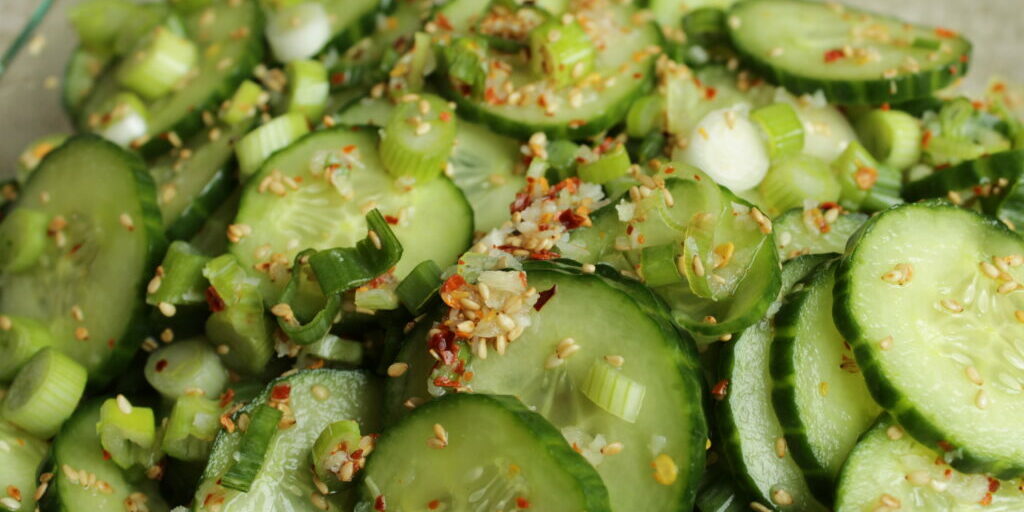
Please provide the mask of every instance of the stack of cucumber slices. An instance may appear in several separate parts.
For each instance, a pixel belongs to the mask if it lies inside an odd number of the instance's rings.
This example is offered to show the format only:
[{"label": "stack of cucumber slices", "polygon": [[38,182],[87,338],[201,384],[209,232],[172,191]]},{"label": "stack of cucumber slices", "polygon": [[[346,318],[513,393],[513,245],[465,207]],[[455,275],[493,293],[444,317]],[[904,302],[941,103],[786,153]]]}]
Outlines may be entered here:
[{"label": "stack of cucumber slices", "polygon": [[981,97],[962,97],[954,88],[969,68],[972,46],[957,32],[810,0],[529,0],[86,0],[68,10],[80,41],[67,66],[62,100],[79,133],[43,136],[24,151],[0,197],[0,511],[580,512],[855,512],[1024,510],[1024,321],[1024,130],[1024,86],[995,78]]}]

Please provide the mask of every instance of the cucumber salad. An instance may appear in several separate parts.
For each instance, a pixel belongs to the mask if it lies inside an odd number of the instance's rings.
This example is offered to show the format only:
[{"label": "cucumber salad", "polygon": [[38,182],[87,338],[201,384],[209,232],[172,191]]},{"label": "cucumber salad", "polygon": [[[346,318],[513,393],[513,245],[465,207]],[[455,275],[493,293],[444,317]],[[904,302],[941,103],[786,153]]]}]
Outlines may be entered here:
[{"label": "cucumber salad", "polygon": [[956,90],[971,63],[972,43],[951,28],[922,26],[833,2],[768,0],[86,0],[67,9],[79,42],[66,67],[62,98],[76,133],[47,135],[27,147],[0,192],[0,511],[415,512],[1024,511],[1024,254],[1024,86],[994,77],[985,91],[969,98]]}]

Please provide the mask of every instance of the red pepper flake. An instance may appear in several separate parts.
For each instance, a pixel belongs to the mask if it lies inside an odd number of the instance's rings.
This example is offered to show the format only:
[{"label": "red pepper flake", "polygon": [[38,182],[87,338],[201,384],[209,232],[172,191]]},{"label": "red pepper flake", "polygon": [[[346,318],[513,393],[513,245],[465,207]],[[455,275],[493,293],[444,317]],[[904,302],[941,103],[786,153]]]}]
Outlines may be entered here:
[{"label": "red pepper flake", "polygon": [[963,54],[959,57],[959,61],[962,63],[967,63],[969,60],[969,55],[965,54]]},{"label": "red pepper flake", "polygon": [[841,59],[845,57],[845,52],[840,48],[828,50],[824,52],[824,63],[831,63]]},{"label": "red pepper flake", "polygon": [[528,500],[522,497],[517,497],[516,500],[516,507],[519,509],[526,509],[530,508],[530,504]]},{"label": "red pepper flake", "polygon": [[69,255],[73,255],[77,253],[82,247],[84,243],[77,243],[79,244],[75,244],[71,249],[70,248]]},{"label": "red pepper flake", "polygon": [[530,252],[529,259],[542,261],[556,259],[560,257],[560,254],[547,250]]},{"label": "red pepper flake", "polygon": [[287,384],[280,384],[274,386],[271,391],[271,399],[277,401],[286,401],[290,398],[291,386]]},{"label": "red pepper flake", "polygon": [[711,388],[711,392],[713,399],[721,401],[726,397],[728,388],[729,380],[727,379],[722,379]]},{"label": "red pepper flake", "polygon": [[628,224],[626,230],[627,235],[632,235],[632,234],[634,230],[635,229],[633,224]]},{"label": "red pepper flake", "polygon": [[632,75],[634,79],[640,79],[644,76],[640,73],[635,73]]},{"label": "red pepper flake", "polygon": [[102,458],[105,462],[106,461],[111,459],[111,454],[106,450],[102,450]]},{"label": "red pepper flake", "polygon": [[890,103],[886,102],[882,104],[880,108],[884,111],[890,111],[891,109]]},{"label": "red pepper flake", "polygon": [[155,365],[155,371],[157,372],[161,372],[167,367],[168,363],[169,362],[165,359],[159,359]]},{"label": "red pepper flake", "polygon": [[953,38],[957,37],[957,32],[943,27],[937,27],[934,31],[937,37],[944,38]]},{"label": "red pepper flake", "polygon": [[675,168],[670,166],[664,170],[665,175],[666,174],[672,174],[676,172]]},{"label": "red pepper flake", "polygon": [[[819,207],[823,210],[828,210],[832,209],[841,208],[841,207],[838,203],[830,201],[826,201],[828,202],[824,202],[820,203]],[[847,345],[847,348],[849,348],[849,345]]]},{"label": "red pepper flake", "polygon": [[[949,468],[944,471],[944,476],[947,480],[951,478],[953,474],[953,469]],[[942,461],[942,465],[946,462]]]},{"label": "red pepper flake", "polygon": [[1006,88],[1006,84],[1002,82],[998,82],[994,84],[993,83],[992,90],[995,92],[1004,92]]},{"label": "red pepper flake", "polygon": [[235,391],[231,388],[228,388],[225,392],[220,395],[219,400],[219,405],[222,409],[233,401],[235,395]]},{"label": "red pepper flake", "polygon": [[396,225],[399,223],[399,219],[397,217],[390,215],[384,215],[384,217],[387,223],[392,225]]},{"label": "red pepper flake", "polygon": [[956,65],[950,65],[948,68],[949,73],[954,76],[958,74],[959,70]]},{"label": "red pepper flake", "polygon": [[532,203],[532,198],[528,192],[520,192],[516,194],[514,201],[510,205],[510,213],[520,212],[524,210],[529,207]]},{"label": "red pepper flake", "polygon": [[981,505],[986,506],[990,505],[992,503],[992,499],[993,497],[991,492],[987,492],[984,496],[979,502]]},{"label": "red pepper flake", "polygon": [[345,72],[333,72],[330,77],[330,81],[331,85],[336,86],[344,84],[347,80]]},{"label": "red pepper flake", "polygon": [[113,349],[114,348],[116,344],[116,340],[113,338],[111,338],[107,340],[107,345],[109,349]]},{"label": "red pepper flake", "polygon": [[467,281],[459,274],[454,274],[445,281],[440,290],[440,295],[445,303],[454,308],[460,308],[458,298],[453,297],[453,292],[465,286]]},{"label": "red pepper flake", "polygon": [[948,442],[944,440],[942,440],[937,442],[937,444],[940,449],[945,452],[950,452],[954,450],[954,447]]},{"label": "red pepper flake", "polygon": [[586,217],[577,214],[570,209],[566,209],[559,214],[558,220],[566,229],[570,230],[578,228],[586,222]]},{"label": "red pepper flake", "polygon": [[876,169],[866,166],[862,166],[855,171],[854,176],[854,180],[857,186],[861,190],[870,190],[878,180],[878,173]]},{"label": "red pepper flake", "polygon": [[205,299],[211,312],[215,313],[222,311],[226,308],[226,304],[215,288],[213,286],[209,286],[205,292]]},{"label": "red pepper flake", "polygon": [[972,105],[975,110],[984,110],[985,106],[985,102],[978,100],[972,101]]},{"label": "red pepper flake", "polygon": [[454,28],[444,14],[439,12],[436,17],[436,22],[439,27],[445,30],[451,31]]},{"label": "red pepper flake", "polygon": [[376,497],[374,504],[374,510],[381,512],[386,512],[386,505],[385,500],[383,494]]},{"label": "red pepper flake", "polygon": [[1000,481],[992,477],[988,477],[988,490],[990,493],[994,493],[998,491],[1001,485]]},{"label": "red pepper flake", "polygon": [[357,145],[351,145],[351,144],[344,147],[343,147],[342,151],[347,154],[351,154],[353,152],[357,149]]},{"label": "red pepper flake", "polygon": [[552,287],[547,290],[543,291],[539,293],[539,297],[537,301],[533,306],[536,311],[540,311],[546,304],[557,292],[557,285],[553,285]]},{"label": "red pepper flake", "polygon": [[496,93],[493,87],[487,87],[485,91],[484,98],[486,102],[490,104],[494,104],[498,103],[498,98]]},{"label": "red pepper flake", "polygon": [[701,176],[696,174],[692,177],[698,182],[702,180],[702,178],[700,177]]},{"label": "red pepper flake", "polygon": [[709,86],[705,90],[705,95],[704,93],[705,100],[709,101],[714,99],[717,95],[717,89]]},{"label": "red pepper flake", "polygon": [[930,130],[925,130],[922,135],[921,144],[922,148],[928,148],[931,139],[933,135]]},{"label": "red pepper flake", "polygon": [[440,505],[440,501],[435,499],[435,500],[430,501],[426,507],[430,510],[436,510]]},{"label": "red pepper flake", "polygon": [[443,122],[449,122],[451,119],[451,115],[450,113],[446,111],[442,111],[439,115],[439,120]]}]

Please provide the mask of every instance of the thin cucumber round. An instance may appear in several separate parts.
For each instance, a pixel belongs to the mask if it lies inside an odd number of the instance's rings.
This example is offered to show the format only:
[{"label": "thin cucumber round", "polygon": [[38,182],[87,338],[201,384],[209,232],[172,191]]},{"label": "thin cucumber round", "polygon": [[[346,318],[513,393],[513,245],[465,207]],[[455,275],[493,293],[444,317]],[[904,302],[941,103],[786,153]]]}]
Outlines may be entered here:
[{"label": "thin cucumber round", "polygon": [[[487,125],[497,132],[526,139],[535,132],[545,132],[549,137],[579,139],[598,134],[623,120],[633,101],[650,89],[655,53],[647,53],[649,48],[660,43],[661,36],[658,27],[652,23],[635,25],[630,21],[634,12],[631,6],[601,0],[597,2],[575,2],[567,10],[592,21],[584,27],[596,47],[593,78],[580,77],[575,84],[560,88],[554,87],[548,80],[533,73],[527,60],[517,54],[506,54],[494,49],[488,50],[486,59],[499,61],[510,71],[506,80],[516,89],[523,89],[517,97],[509,95],[502,85],[497,82],[480,96],[470,94],[449,78],[444,62],[440,67],[441,74],[436,83],[441,93],[457,103],[460,116]],[[546,100],[539,100],[542,93]],[[524,88],[529,84],[532,90]]]},{"label": "thin cucumber round", "polygon": [[122,470],[114,461],[104,457],[96,425],[100,418],[100,410],[103,400],[97,399],[83,404],[65,425],[54,441],[50,471],[53,477],[40,504],[42,510],[59,512],[98,511],[116,511],[129,509],[126,503],[143,504],[152,512],[165,512],[170,508],[159,493],[157,482]]},{"label": "thin cucumber round", "polygon": [[1020,395],[1024,390],[1024,345],[1019,341],[1024,329],[1017,312],[1024,308],[1024,291],[1018,284],[1024,273],[1024,240],[996,220],[938,200],[891,208],[868,221],[851,243],[837,272],[834,307],[835,323],[852,347],[873,398],[896,418],[914,438],[933,449],[939,449],[955,468],[969,472],[989,472],[998,477],[1006,478],[1024,475],[1024,438],[1011,434],[1018,426]]},{"label": "thin cucumber round", "polygon": [[247,493],[221,486],[221,479],[238,458],[243,435],[238,429],[222,430],[214,442],[209,460],[194,496],[194,511],[225,512],[259,510],[316,511],[315,502],[320,502],[335,510],[351,510],[354,494],[350,491],[324,496],[319,493],[313,479],[313,470],[308,464],[314,442],[326,426],[340,420],[355,420],[364,433],[378,432],[379,426],[378,408],[380,403],[379,383],[372,377],[361,371],[311,370],[273,380],[259,395],[232,417],[235,426],[243,415],[252,415],[256,408],[272,402],[288,411],[282,421],[291,424],[282,430],[281,423],[267,442],[269,447],[261,466]]},{"label": "thin cucumber round", "polygon": [[787,445],[793,458],[802,469],[814,495],[824,503],[831,502],[835,482],[842,464],[859,437],[877,418],[882,411],[870,396],[849,347],[836,329],[832,320],[832,293],[836,260],[821,266],[802,282],[803,286],[789,294],[775,317],[775,336],[771,345],[770,368],[773,381],[772,397],[775,410],[783,428]]},{"label": "thin cucumber round", "polygon": [[[758,0],[738,3],[728,13],[727,23],[734,46],[750,65],[764,76],[795,93],[814,93],[820,89],[830,101],[847,104],[866,104],[897,103],[924,97],[947,86],[966,73],[972,45],[965,39],[946,29],[922,27],[848,7],[838,3],[822,3],[805,0]],[[914,45],[917,40],[933,41],[939,46],[934,49]]]},{"label": "thin cucumber round", "polygon": [[[405,250],[394,274],[399,280],[423,260],[432,259],[441,266],[453,263],[469,243],[473,228],[473,214],[462,193],[444,176],[406,190],[384,170],[377,155],[377,137],[369,131],[338,127],[309,134],[267,160],[258,174],[247,184],[234,226],[248,226],[252,232],[235,239],[230,250],[244,266],[260,278],[264,301],[274,305],[289,277],[288,267],[274,262],[291,263],[296,254],[305,248],[326,249],[336,247],[350,247],[367,235],[364,211],[377,207],[386,217]],[[280,183],[280,193],[275,192],[274,183]]]},{"label": "thin cucumber round", "polygon": [[454,510],[479,511],[527,509],[602,512],[610,512],[608,493],[598,474],[582,455],[573,450],[554,426],[514,397],[480,394],[459,394],[441,398],[422,406],[383,434],[369,459],[363,482],[366,510]]},{"label": "thin cucumber round", "polygon": [[773,221],[776,245],[780,259],[784,261],[806,254],[843,253],[848,240],[867,219],[867,215],[846,211],[840,209],[836,217],[829,213],[833,208],[825,209],[818,207],[809,209],[792,209],[782,214]]},{"label": "thin cucumber round", "polygon": [[[752,496],[757,504],[779,510],[823,512],[827,509],[812,496],[801,470],[787,450],[783,430],[772,404],[769,362],[773,333],[771,319],[780,304],[776,301],[766,319],[746,329],[724,345],[719,366],[719,380],[715,386],[725,386],[720,391],[725,395],[715,406],[715,417],[722,441],[722,451],[740,487]],[[783,291],[787,291],[829,257],[822,255],[806,255],[786,263],[782,271]]]},{"label": "thin cucumber round", "polygon": [[966,512],[1009,512],[1024,509],[1024,494],[1020,489],[1018,480],[1002,481],[980,474],[965,474],[954,470],[933,451],[918,443],[888,416],[884,415],[859,441],[844,465],[838,487],[835,510],[839,512],[873,512],[879,510],[913,510],[923,512],[961,511]]},{"label": "thin cucumber round", "polygon": [[[700,374],[692,341],[681,337],[666,319],[668,314],[655,296],[637,299],[628,280],[621,283],[583,273],[569,265],[533,262],[528,265],[527,278],[530,286],[540,290],[553,290],[521,337],[510,343],[504,355],[493,352],[485,358],[472,357],[465,368],[474,374],[469,386],[474,393],[512,394],[553,423],[566,437],[591,452],[590,457],[608,489],[613,510],[691,509],[705,456],[706,430],[700,395]],[[614,382],[647,389],[641,400],[633,400],[629,411],[616,410],[617,399],[603,400],[604,389],[587,383],[595,369],[608,368],[606,360],[622,357],[622,366],[609,370]],[[579,351],[553,368],[549,361],[568,337],[574,341]],[[656,479],[652,466],[658,461],[674,468],[671,478]],[[601,446],[621,442],[622,451],[600,454]],[[412,339],[416,343],[426,352],[424,341]]]},{"label": "thin cucumber round", "polygon": [[[146,104],[148,113],[146,139],[134,144],[145,156],[160,155],[204,127],[202,117],[204,111],[215,113],[221,101],[230,96],[242,80],[249,76],[263,56],[263,15],[255,0],[228,1],[218,0],[206,7],[194,10],[181,18],[189,39],[196,44],[198,55],[195,68],[182,85],[167,95]],[[101,77],[81,106],[76,121],[80,129],[92,132],[110,99],[120,91],[116,72],[110,72]]]},{"label": "thin cucumber round", "polygon": [[117,375],[146,335],[142,324],[145,313],[143,290],[165,245],[153,183],[142,162],[135,156],[96,136],[84,135],[71,138],[64,145],[48,154],[27,183],[16,207],[33,209],[46,213],[49,219],[46,248],[34,266],[21,272],[0,274],[0,313],[37,319],[50,327],[54,346],[85,366],[94,382],[102,383]]}]

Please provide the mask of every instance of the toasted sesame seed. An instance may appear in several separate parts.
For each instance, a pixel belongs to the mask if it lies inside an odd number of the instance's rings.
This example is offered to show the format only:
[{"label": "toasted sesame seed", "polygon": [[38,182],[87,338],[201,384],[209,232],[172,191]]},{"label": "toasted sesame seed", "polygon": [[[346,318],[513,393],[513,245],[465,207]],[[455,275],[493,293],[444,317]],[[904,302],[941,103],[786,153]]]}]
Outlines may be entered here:
[{"label": "toasted sesame seed", "polygon": [[989,277],[995,279],[999,277],[1000,272],[995,266],[990,263],[986,261],[982,261],[979,266],[983,273]]},{"label": "toasted sesame seed", "polygon": [[622,452],[624,445],[620,442],[612,442],[602,447],[600,451],[602,455],[614,455]]},{"label": "toasted sesame seed", "polygon": [[382,243],[380,239],[378,234],[373,230],[368,230],[368,236],[376,249],[378,250],[382,250]]},{"label": "toasted sesame seed", "polygon": [[423,403],[422,399],[418,397],[411,397],[403,402],[403,406],[411,410],[415,408]]},{"label": "toasted sesame seed", "polygon": [[777,489],[772,493],[771,498],[774,503],[781,506],[787,506],[793,504],[793,498],[791,494],[787,491],[783,489]]},{"label": "toasted sesame seed", "polygon": [[224,344],[219,344],[216,348],[216,352],[221,355],[226,355],[230,352],[230,348],[228,345]]},{"label": "toasted sesame seed", "polygon": [[624,364],[625,361],[623,356],[619,355],[607,355],[603,357],[607,363],[616,368],[621,368]]},{"label": "toasted sesame seed", "polygon": [[885,492],[880,498],[880,502],[884,505],[898,510],[901,506],[901,501],[897,498]]},{"label": "toasted sesame seed", "polygon": [[694,255],[692,259],[691,266],[693,272],[697,277],[701,277],[705,276],[705,269],[703,263],[698,255]]},{"label": "toasted sesame seed", "polygon": [[1020,287],[1019,283],[1015,281],[1008,281],[1001,285],[996,291],[1000,294],[1007,294],[1016,290]]},{"label": "toasted sesame seed", "polygon": [[751,509],[757,512],[772,512],[772,510],[764,505],[760,503],[755,501],[750,503],[749,506]]},{"label": "toasted sesame seed", "polygon": [[905,476],[906,481],[916,486],[923,486],[928,485],[931,481],[931,477],[928,471],[924,470],[916,470],[918,471],[913,471]]},{"label": "toasted sesame seed", "polygon": [[943,308],[953,313],[960,313],[964,311],[964,307],[960,303],[954,299],[946,298],[948,299],[943,299],[940,303]]},{"label": "toasted sesame seed", "polygon": [[149,282],[147,286],[147,293],[152,294],[156,293],[162,285],[162,278],[158,275],[152,278]]},{"label": "toasted sesame seed", "polygon": [[118,408],[122,413],[127,415],[132,413],[133,408],[132,405],[126,397],[122,394],[118,394],[115,399]]},{"label": "toasted sesame seed", "polygon": [[481,308],[480,304],[468,298],[461,298],[459,301],[460,305],[466,309],[472,311],[479,311]]},{"label": "toasted sesame seed", "polygon": [[456,325],[456,329],[460,332],[465,333],[472,333],[475,328],[475,324],[472,320],[463,321]]},{"label": "toasted sesame seed", "polygon": [[325,387],[321,385],[317,384],[311,387],[310,391],[314,398],[319,401],[323,401],[327,400],[330,396],[330,391]]},{"label": "toasted sesame seed", "polygon": [[889,350],[891,347],[894,341],[892,336],[888,336],[879,341],[879,345],[882,350]]},{"label": "toasted sesame seed", "polygon": [[990,404],[990,400],[987,394],[984,389],[978,391],[975,397],[975,404],[977,408],[982,409],[986,409]]},{"label": "toasted sesame seed", "polygon": [[782,56],[784,53],[784,49],[781,47],[773,47],[769,52],[769,57],[775,58],[778,57]]},{"label": "toasted sesame seed", "polygon": [[173,341],[175,336],[173,330],[169,328],[166,328],[161,331],[160,336],[160,340],[165,343],[169,343]]},{"label": "toasted sesame seed", "polygon": [[583,264],[581,268],[582,272],[589,274],[593,274],[596,270],[596,266],[592,264],[588,263],[587,264]]},{"label": "toasted sesame seed", "polygon": [[769,234],[773,232],[772,222],[757,208],[755,207],[750,210],[749,214],[758,225],[762,234]]},{"label": "toasted sesame seed", "polygon": [[166,317],[173,317],[176,313],[176,308],[173,304],[166,302],[158,302],[158,308],[161,314],[162,314]]},{"label": "toasted sesame seed", "polygon": [[903,431],[901,427],[897,425],[891,425],[886,431],[887,437],[891,440],[897,440],[901,439],[903,435]]},{"label": "toasted sesame seed", "polygon": [[718,339],[718,341],[727,342],[732,340],[733,336],[731,333],[721,335]]},{"label": "toasted sesame seed", "polygon": [[7,331],[11,330],[13,326],[12,320],[8,316],[4,315],[0,315],[0,330]]},{"label": "toasted sesame seed", "polygon": [[659,454],[654,460],[652,464],[655,470],[653,477],[659,484],[668,486],[674,484],[678,475],[678,469],[672,458],[665,454]]},{"label": "toasted sesame seed", "polygon": [[[323,494],[315,490],[310,496],[310,500],[314,507],[324,511],[329,510],[330,507]],[[348,461],[346,464],[351,465]]]},{"label": "toasted sesame seed", "polygon": [[717,324],[717,318],[713,316],[709,315],[703,318],[703,322],[710,325],[713,325]]},{"label": "toasted sesame seed", "polygon": [[783,458],[787,455],[788,447],[786,440],[782,437],[776,438],[774,447],[775,453],[778,458]]},{"label": "toasted sesame seed", "polygon": [[38,485],[33,495],[33,499],[36,501],[39,501],[45,493],[48,488],[48,482],[44,482]]},{"label": "toasted sesame seed", "polygon": [[74,333],[75,338],[80,341],[84,341],[89,339],[89,333],[88,328],[81,326],[75,328]]},{"label": "toasted sesame seed", "polygon": [[394,378],[399,377],[405,374],[409,367],[408,363],[401,362],[397,362],[392,364],[388,367],[387,372],[388,376]]}]

